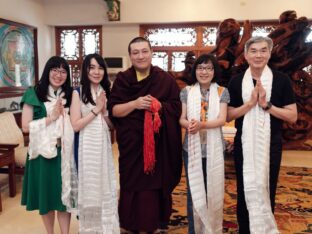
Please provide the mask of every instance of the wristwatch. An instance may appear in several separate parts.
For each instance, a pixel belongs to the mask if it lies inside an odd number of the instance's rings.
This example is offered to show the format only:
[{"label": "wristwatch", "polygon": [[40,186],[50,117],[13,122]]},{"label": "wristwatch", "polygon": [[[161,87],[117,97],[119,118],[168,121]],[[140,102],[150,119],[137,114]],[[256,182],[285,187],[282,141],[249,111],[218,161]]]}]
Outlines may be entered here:
[{"label": "wristwatch", "polygon": [[267,102],[267,103],[266,107],[263,107],[264,112],[265,111],[267,111],[272,107],[272,103],[271,102]]}]

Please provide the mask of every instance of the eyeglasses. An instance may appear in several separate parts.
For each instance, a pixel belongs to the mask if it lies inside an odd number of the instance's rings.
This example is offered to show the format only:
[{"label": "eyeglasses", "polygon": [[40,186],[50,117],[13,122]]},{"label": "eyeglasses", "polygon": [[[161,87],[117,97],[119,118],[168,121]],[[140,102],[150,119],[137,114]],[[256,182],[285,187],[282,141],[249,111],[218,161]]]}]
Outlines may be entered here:
[{"label": "eyeglasses", "polygon": [[210,72],[214,71],[214,67],[207,66],[209,67],[201,66],[197,66],[196,69],[197,71],[201,72],[205,71]]},{"label": "eyeglasses", "polygon": [[50,70],[55,74],[58,74],[63,76],[67,75],[67,71],[63,69],[60,69],[54,68]]}]

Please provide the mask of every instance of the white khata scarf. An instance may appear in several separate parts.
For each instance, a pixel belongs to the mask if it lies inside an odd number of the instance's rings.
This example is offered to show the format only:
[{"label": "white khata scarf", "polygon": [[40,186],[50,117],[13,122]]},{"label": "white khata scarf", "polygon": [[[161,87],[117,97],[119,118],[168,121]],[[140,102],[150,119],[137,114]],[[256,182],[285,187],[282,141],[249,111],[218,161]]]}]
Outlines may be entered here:
[{"label": "white khata scarf", "polygon": [[[55,147],[57,144],[57,139],[62,137],[62,133],[61,129],[62,129],[63,118],[60,116],[57,120],[52,122],[46,127],[46,118],[31,121],[29,125],[29,129],[30,139],[28,151],[30,159],[35,159],[40,155],[48,159],[53,158],[57,156],[57,148]],[[63,105],[67,102],[63,99],[64,93],[61,93],[61,88],[57,90],[57,92],[55,95],[53,88],[49,85],[48,92],[48,101],[44,103],[48,117],[51,114],[58,98],[61,98]]]},{"label": "white khata scarf", "polygon": [[[200,139],[199,133],[193,134],[188,134],[188,173],[190,188],[193,204],[195,231],[196,233],[215,234],[222,234],[224,188],[224,160],[221,128],[207,129],[207,197],[206,195],[202,167],[202,157]],[[201,97],[200,86],[197,82],[195,85],[190,87],[188,94],[187,105],[187,119],[189,120],[193,119],[200,120],[201,102]],[[216,83],[212,83],[210,87],[208,114],[208,120],[216,119],[218,117],[220,110],[220,98],[218,94],[218,86]]]},{"label": "white khata scarf", "polygon": [[[57,139],[61,137],[61,165],[62,187],[62,201],[69,212],[77,210],[78,182],[78,178],[74,158],[73,148],[74,138],[74,133],[68,113],[69,109],[64,107],[64,113],[55,121],[46,126],[46,118],[31,121],[29,125],[29,143],[28,152],[30,160],[37,158],[40,155],[48,159],[51,159],[57,156]],[[61,88],[59,88],[55,95],[53,88],[49,85],[48,92],[48,101],[44,103],[47,113],[47,117],[51,114],[58,98],[62,98],[62,104],[65,105],[67,101],[63,98],[65,94],[61,92]]]},{"label": "white khata scarf", "polygon": [[[253,234],[274,234],[279,233],[271,208],[270,201],[269,179],[270,157],[270,137],[271,133],[270,114],[265,112],[258,104],[250,110],[244,117],[242,131],[243,166],[244,190],[246,203],[249,214],[250,228],[250,232]],[[242,84],[242,96],[244,103],[249,102],[254,86],[250,68],[248,68],[245,73]],[[272,72],[268,66],[266,66],[261,76],[261,81],[266,93],[266,100],[270,100],[271,94],[273,77]]]},{"label": "white khata scarf", "polygon": [[[79,141],[79,176],[79,196],[78,200],[79,214],[79,234],[92,234],[96,233],[111,234],[120,233],[120,229],[118,211],[118,205],[117,182],[112,152],[112,148],[109,129],[101,111],[90,123],[80,130]],[[85,104],[81,101],[81,112],[83,117],[90,113],[95,106],[90,103]],[[95,100],[103,89],[100,85],[96,91],[91,89],[92,98]]]}]

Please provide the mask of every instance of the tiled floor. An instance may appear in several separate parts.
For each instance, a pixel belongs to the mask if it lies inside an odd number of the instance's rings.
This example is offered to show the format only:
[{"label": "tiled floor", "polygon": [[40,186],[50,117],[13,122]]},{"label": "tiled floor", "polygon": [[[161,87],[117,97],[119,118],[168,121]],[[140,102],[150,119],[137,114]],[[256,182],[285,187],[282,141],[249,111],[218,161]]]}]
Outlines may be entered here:
[{"label": "tiled floor", "polygon": [[[40,216],[38,215],[38,211],[26,212],[24,207],[20,206],[21,188],[21,178],[18,178],[17,195],[13,198],[8,197],[8,188],[2,188],[1,194],[2,198],[3,211],[0,215],[0,234],[44,234],[45,232]],[[304,167],[312,167],[312,152],[308,151],[288,151],[283,153],[282,166]],[[72,220],[70,233],[78,233],[78,223],[75,217],[73,217]],[[118,152],[116,144],[114,144],[113,148],[115,159],[117,165]],[[60,233],[59,229],[56,221],[55,230],[55,234]]]}]

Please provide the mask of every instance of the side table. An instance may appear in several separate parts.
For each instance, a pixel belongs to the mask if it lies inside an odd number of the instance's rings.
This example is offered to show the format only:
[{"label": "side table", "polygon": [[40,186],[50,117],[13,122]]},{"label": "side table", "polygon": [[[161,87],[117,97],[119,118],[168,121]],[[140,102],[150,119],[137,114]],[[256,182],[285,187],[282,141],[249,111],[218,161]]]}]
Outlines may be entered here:
[{"label": "side table", "polygon": [[[8,147],[2,148],[0,143],[0,167],[8,166],[9,170],[9,193],[10,197],[14,197],[16,194],[16,188],[15,169],[15,157],[14,148],[19,145],[18,144],[6,145]],[[0,211],[2,211],[1,194],[0,195]]]}]

